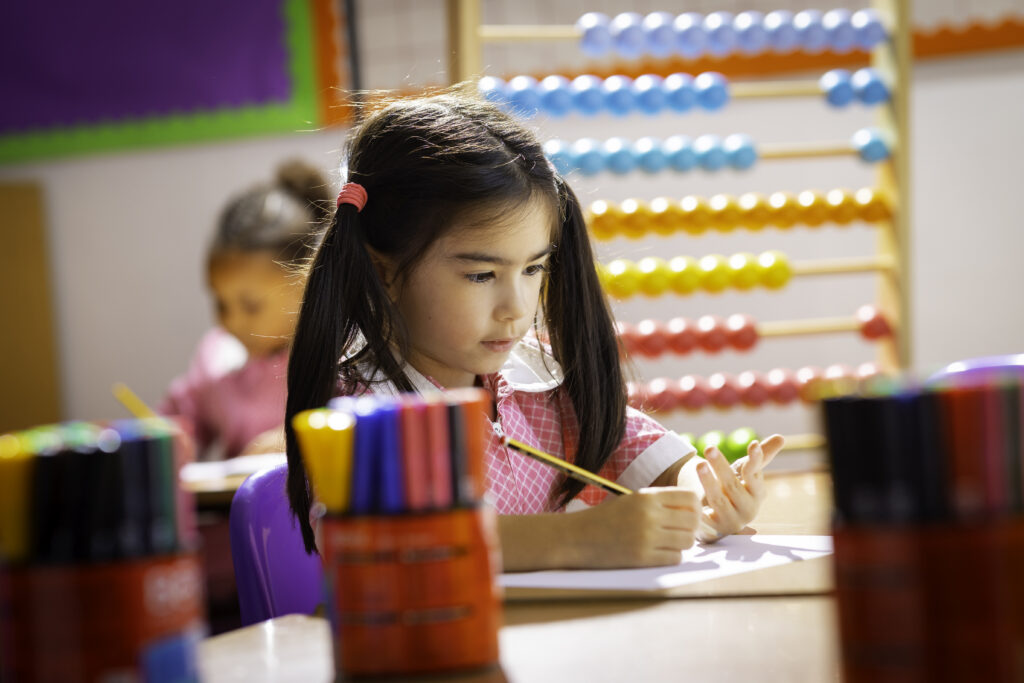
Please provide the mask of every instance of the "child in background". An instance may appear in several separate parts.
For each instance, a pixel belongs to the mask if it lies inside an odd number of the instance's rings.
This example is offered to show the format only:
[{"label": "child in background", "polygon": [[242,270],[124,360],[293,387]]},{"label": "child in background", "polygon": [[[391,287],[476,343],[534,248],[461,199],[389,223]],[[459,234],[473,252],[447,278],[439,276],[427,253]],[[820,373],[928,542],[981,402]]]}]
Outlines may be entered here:
[{"label": "child in background", "polygon": [[[709,541],[742,529],[754,516],[764,496],[762,469],[783,445],[779,435],[751,445],[747,456],[732,468],[715,448],[702,459],[688,442],[628,405],[613,319],[597,276],[594,257],[577,197],[545,158],[540,143],[515,120],[473,95],[457,90],[429,98],[398,100],[370,114],[351,132],[347,146],[348,180],[309,272],[289,365],[286,421],[290,500],[310,552],[316,547],[309,522],[310,493],[290,419],[300,411],[325,405],[336,394],[434,392],[444,388],[483,386],[495,399],[486,457],[488,497],[499,513],[498,527],[505,570],[674,564],[695,539]],[[602,493],[501,445],[503,434],[639,491],[639,495],[604,498]]]},{"label": "child in background", "polygon": [[207,283],[213,296],[219,325],[203,337],[186,374],[174,380],[158,410],[164,414],[186,417],[191,427],[201,459],[231,458],[244,452],[282,451],[284,447],[282,421],[285,405],[287,355],[302,292],[301,278],[298,273],[315,251],[319,227],[329,214],[330,198],[329,186],[320,172],[299,160],[280,165],[275,183],[256,186],[233,199],[222,212],[207,258]]}]

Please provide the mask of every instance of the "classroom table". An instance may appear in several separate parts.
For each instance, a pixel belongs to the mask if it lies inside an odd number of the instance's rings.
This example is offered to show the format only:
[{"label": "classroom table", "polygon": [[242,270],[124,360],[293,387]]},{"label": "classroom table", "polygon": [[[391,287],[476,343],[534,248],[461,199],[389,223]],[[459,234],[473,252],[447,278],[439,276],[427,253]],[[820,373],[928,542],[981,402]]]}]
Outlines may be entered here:
[{"label": "classroom table", "polygon": [[[840,679],[834,598],[828,592],[816,594],[672,599],[571,599],[505,602],[500,641],[500,667],[459,676],[433,677],[416,680],[505,681],[520,683],[557,680],[574,681],[831,681]],[[200,646],[200,665],[204,680],[210,683],[280,681],[330,681],[333,677],[329,623],[320,618],[292,614],[207,639]],[[768,475],[769,495],[752,527],[762,534],[828,534],[831,490],[828,474],[819,471]]]}]

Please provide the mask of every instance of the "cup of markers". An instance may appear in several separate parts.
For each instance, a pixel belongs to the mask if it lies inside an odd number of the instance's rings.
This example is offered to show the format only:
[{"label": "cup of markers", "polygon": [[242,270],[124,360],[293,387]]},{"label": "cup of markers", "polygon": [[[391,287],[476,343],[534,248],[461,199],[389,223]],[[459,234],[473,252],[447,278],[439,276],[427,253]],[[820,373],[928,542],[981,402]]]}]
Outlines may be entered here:
[{"label": "cup of markers", "polygon": [[0,436],[0,681],[198,681],[196,655],[198,642],[206,632],[200,564],[195,551],[194,507],[177,486],[179,468],[189,455],[177,424],[159,417],[102,424],[74,422],[45,426]]},{"label": "cup of markers", "polygon": [[326,603],[332,626],[336,670],[341,676],[423,674],[484,668],[497,665],[501,607],[496,575],[499,559],[492,511],[483,505],[485,432],[490,396],[482,390],[466,389],[425,396],[339,398],[326,408],[306,411],[294,417],[293,425],[316,502],[314,506],[316,541],[325,567]]}]

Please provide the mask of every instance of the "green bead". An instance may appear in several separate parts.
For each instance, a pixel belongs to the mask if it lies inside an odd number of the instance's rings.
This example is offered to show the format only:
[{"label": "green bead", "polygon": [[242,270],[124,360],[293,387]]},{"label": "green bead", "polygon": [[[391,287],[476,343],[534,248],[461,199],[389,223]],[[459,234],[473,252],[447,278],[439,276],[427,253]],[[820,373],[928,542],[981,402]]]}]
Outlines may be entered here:
[{"label": "green bead", "polygon": [[746,427],[741,427],[731,432],[719,447],[730,463],[734,462],[747,454],[747,450],[750,443],[758,438],[757,434],[752,428]]}]

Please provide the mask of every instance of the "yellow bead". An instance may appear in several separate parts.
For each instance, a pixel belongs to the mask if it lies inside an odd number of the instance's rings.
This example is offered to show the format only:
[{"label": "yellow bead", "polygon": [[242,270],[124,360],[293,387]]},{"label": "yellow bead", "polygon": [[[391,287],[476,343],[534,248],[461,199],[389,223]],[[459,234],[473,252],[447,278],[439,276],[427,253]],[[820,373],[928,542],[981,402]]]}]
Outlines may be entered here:
[{"label": "yellow bead", "polygon": [[598,200],[590,204],[587,221],[593,235],[600,240],[610,240],[618,234],[621,217],[621,212],[618,206],[605,200]]},{"label": "yellow bead", "polygon": [[650,211],[651,229],[656,233],[663,236],[669,236],[674,234],[677,230],[680,220],[681,211],[678,204],[671,199],[664,197],[658,197],[651,200],[649,207]]},{"label": "yellow bead", "polygon": [[732,272],[727,258],[718,254],[711,254],[701,258],[698,264],[701,275],[701,286],[706,292],[717,293],[723,291],[732,283]]},{"label": "yellow bead", "polygon": [[679,256],[672,259],[669,263],[669,269],[671,273],[671,287],[674,292],[681,295],[690,295],[700,287],[701,279],[701,271],[696,260],[688,256]]},{"label": "yellow bead", "polygon": [[768,198],[769,211],[770,217],[770,223],[781,229],[787,229],[793,226],[800,219],[800,212],[795,198],[790,192],[773,192]]},{"label": "yellow bead", "polygon": [[708,228],[711,222],[711,211],[707,201],[700,197],[696,196],[687,196],[682,199],[680,203],[681,221],[682,228],[688,233],[694,235],[699,235],[704,233]]},{"label": "yellow bead", "polygon": [[828,210],[824,195],[819,192],[811,190],[806,190],[799,193],[797,197],[797,203],[800,213],[800,221],[807,226],[814,227],[820,226],[828,217]]},{"label": "yellow bead", "polygon": [[615,259],[607,265],[610,278],[608,285],[608,291],[611,296],[621,299],[630,298],[636,294],[640,287],[641,273],[634,262],[623,259]]},{"label": "yellow bead", "polygon": [[858,208],[853,193],[845,189],[832,189],[825,195],[825,199],[829,215],[828,219],[839,225],[845,225],[856,219],[858,214]]},{"label": "yellow bead", "polygon": [[635,199],[627,199],[620,204],[621,220],[619,233],[631,239],[641,239],[646,236],[650,223],[650,212],[646,205]]},{"label": "yellow bead", "polygon": [[711,223],[718,232],[730,232],[736,229],[741,223],[741,213],[735,198],[727,194],[716,194],[708,200],[711,218]]},{"label": "yellow bead", "polygon": [[762,277],[762,269],[758,261],[758,257],[752,253],[745,252],[732,255],[729,259],[729,264],[732,275],[732,286],[738,289],[744,290],[748,290],[760,284]]},{"label": "yellow bead", "polygon": [[649,297],[657,297],[666,293],[672,285],[672,273],[667,262],[663,259],[656,257],[644,257],[637,265],[641,275],[639,288],[641,293]]},{"label": "yellow bead", "polygon": [[870,188],[860,188],[855,194],[855,200],[858,207],[858,214],[861,219],[868,222],[874,222],[891,219],[891,212],[890,203],[884,192]]},{"label": "yellow bead", "polygon": [[771,216],[767,198],[762,194],[754,192],[743,193],[736,201],[741,215],[740,222],[749,230],[756,231],[764,228],[770,221]]},{"label": "yellow bead", "polygon": [[792,271],[787,258],[783,252],[772,250],[761,253],[758,258],[758,262],[762,270],[762,284],[769,289],[778,289],[784,287],[788,282],[792,275]]}]

